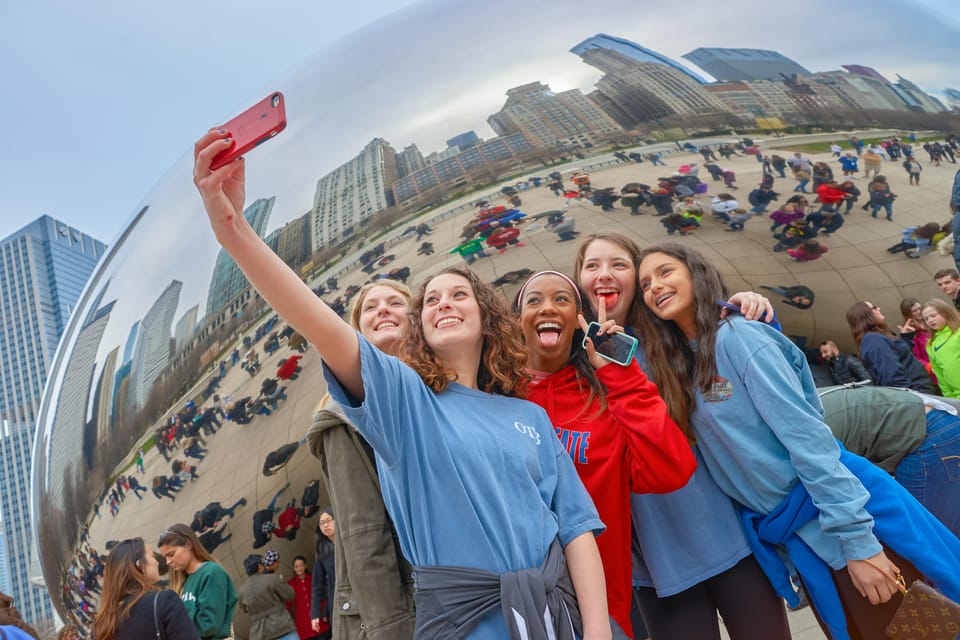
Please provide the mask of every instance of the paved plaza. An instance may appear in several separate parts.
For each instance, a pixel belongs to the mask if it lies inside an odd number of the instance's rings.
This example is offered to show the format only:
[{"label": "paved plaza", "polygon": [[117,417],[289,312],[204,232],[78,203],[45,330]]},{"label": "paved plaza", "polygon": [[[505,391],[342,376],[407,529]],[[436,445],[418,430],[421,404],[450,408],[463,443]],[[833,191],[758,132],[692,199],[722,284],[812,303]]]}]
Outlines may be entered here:
[{"label": "paved plaza", "polygon": [[[899,241],[903,227],[949,220],[947,201],[957,165],[929,166],[923,156],[922,186],[908,186],[907,175],[898,162],[886,162],[883,171],[897,195],[892,222],[872,218],[857,205],[835,236],[821,239],[830,251],[818,261],[798,264],[783,253],[773,253],[769,218],[754,217],[742,233],[726,232],[726,227],[706,214],[700,230],[687,237],[670,237],[648,207],[643,215],[632,216],[623,207],[607,213],[585,201],[570,201],[569,211],[582,237],[591,232],[614,231],[631,235],[644,245],[670,240],[688,244],[706,253],[721,270],[731,290],[756,289],[762,285],[806,285],[816,292],[816,304],[805,311],[774,302],[786,334],[806,336],[811,345],[833,338],[847,352],[853,350],[844,313],[856,299],[868,299],[883,308],[891,325],[897,324],[899,299],[909,296],[924,300],[941,294],[932,280],[936,270],[953,266],[952,258],[932,253],[917,260],[887,253],[884,249]],[[298,497],[307,479],[317,478],[316,463],[304,445],[278,474],[267,477],[260,472],[266,453],[304,436],[314,409],[324,392],[319,357],[311,350],[304,354],[300,379],[288,382],[288,398],[273,416],[258,416],[247,426],[225,421],[222,430],[207,440],[208,457],[198,464],[199,480],[187,483],[174,500],[158,500],[148,492],[141,501],[129,494],[115,519],[103,505],[100,518],[91,523],[90,535],[92,546],[103,551],[105,541],[140,535],[152,543],[163,528],[174,522],[190,522],[195,511],[212,500],[228,505],[245,496],[248,506],[239,508],[224,532],[233,536],[214,552],[233,576],[243,576],[242,559],[253,550],[252,513],[267,504],[288,482],[293,482],[290,497]],[[538,221],[521,224],[523,245],[478,260],[472,267],[489,281],[515,270],[552,268],[571,273],[577,241],[561,242]],[[462,260],[447,252],[461,242],[460,234],[472,213],[470,209],[435,224],[431,235],[418,242],[410,236],[386,250],[397,258],[383,270],[409,265],[414,287],[427,275]],[[621,187],[630,181],[655,185],[657,177],[668,175],[681,164],[703,161],[699,154],[677,152],[665,155],[666,168],[628,162],[589,170],[594,188]],[[278,361],[291,353],[284,348],[269,357],[262,354],[263,368],[254,378],[238,367],[230,369],[218,393],[236,398],[258,394],[263,378],[274,375]],[[717,163],[736,172],[739,189],[733,192],[747,209],[746,196],[760,181],[761,165],[750,155]],[[543,186],[521,191],[522,211],[529,215],[564,207],[565,201]],[[295,552],[312,557],[314,517],[296,540],[270,543],[281,551],[285,575]],[[824,638],[809,609],[789,614],[795,639]],[[154,475],[170,474],[170,466],[152,448],[146,458],[146,472],[137,476],[145,486]],[[367,281],[370,275],[355,270],[340,277],[340,289]],[[790,196],[795,183],[790,177],[775,180],[781,203]],[[722,188],[701,169],[700,177],[709,183],[709,192],[698,199],[706,205]],[[774,140],[759,144],[763,153],[789,157],[793,151],[777,150]],[[422,240],[432,241],[437,251],[431,256],[415,255]],[[834,159],[828,153],[810,155],[811,160],[828,160],[838,176],[842,175]],[[855,179],[862,192],[860,203],[866,202],[866,178]],[[504,285],[504,294],[511,300],[520,284]]]}]

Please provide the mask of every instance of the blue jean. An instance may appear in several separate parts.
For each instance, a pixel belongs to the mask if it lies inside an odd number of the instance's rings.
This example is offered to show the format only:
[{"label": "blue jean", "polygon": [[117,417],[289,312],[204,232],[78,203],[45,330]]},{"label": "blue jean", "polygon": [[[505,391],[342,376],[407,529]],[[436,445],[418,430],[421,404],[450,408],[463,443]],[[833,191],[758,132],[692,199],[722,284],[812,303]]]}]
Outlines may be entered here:
[{"label": "blue jean", "polygon": [[882,207],[886,212],[886,216],[888,220],[892,218],[892,203],[888,202],[883,203],[875,203],[871,205],[873,209],[871,215],[876,218],[878,212]]},{"label": "blue jean", "polygon": [[804,180],[799,180],[798,183],[794,189],[795,192],[805,192],[807,184],[809,183],[809,178]]},{"label": "blue jean", "polygon": [[927,435],[924,441],[901,461],[896,469],[895,478],[903,486],[926,508],[956,535],[960,536],[960,418],[939,410],[932,410],[926,415]]},{"label": "blue jean", "polygon": [[296,630],[294,630],[276,638],[273,640],[299,640],[299,636]]},{"label": "blue jean", "polygon": [[765,212],[769,204],[758,204],[753,206],[750,210],[753,213],[757,215],[761,214]]}]

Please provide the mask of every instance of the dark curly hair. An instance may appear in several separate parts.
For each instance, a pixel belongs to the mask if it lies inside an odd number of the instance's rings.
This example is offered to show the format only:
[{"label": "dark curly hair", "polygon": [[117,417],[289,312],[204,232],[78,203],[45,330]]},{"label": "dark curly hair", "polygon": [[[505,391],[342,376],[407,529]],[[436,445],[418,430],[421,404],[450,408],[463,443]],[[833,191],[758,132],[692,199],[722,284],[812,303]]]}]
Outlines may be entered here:
[{"label": "dark curly hair", "polygon": [[438,276],[448,274],[461,276],[469,282],[480,309],[483,342],[477,380],[477,387],[484,392],[520,398],[525,397],[530,375],[525,371],[526,355],[521,330],[504,298],[492,287],[471,270],[461,267],[450,267],[431,277],[421,284],[410,308],[410,335],[403,352],[403,360],[417,372],[427,386],[437,393],[445,390],[450,380],[455,378],[455,372],[445,367],[425,340],[421,317],[424,304],[424,295],[429,284]]}]

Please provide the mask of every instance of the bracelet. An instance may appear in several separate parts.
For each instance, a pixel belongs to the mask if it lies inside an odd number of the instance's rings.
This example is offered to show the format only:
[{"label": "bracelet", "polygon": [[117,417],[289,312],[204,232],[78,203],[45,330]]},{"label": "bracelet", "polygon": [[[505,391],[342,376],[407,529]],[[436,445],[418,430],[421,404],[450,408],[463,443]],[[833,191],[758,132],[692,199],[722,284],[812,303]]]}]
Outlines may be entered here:
[{"label": "bracelet", "polygon": [[901,572],[898,568],[894,567],[895,575],[892,575],[887,571],[868,559],[860,560],[866,563],[873,568],[882,573],[886,577],[896,583],[899,591],[903,594],[905,594],[907,590],[906,584]]}]

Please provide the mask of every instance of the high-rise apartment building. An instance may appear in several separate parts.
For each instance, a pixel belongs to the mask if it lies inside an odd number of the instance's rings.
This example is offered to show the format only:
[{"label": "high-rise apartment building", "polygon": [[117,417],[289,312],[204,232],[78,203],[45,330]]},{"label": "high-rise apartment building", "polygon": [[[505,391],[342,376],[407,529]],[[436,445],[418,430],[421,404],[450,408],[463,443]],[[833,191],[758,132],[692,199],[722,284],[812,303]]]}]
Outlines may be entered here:
[{"label": "high-rise apartment building", "polygon": [[3,372],[0,381],[0,502],[4,551],[0,556],[0,575],[5,575],[6,589],[27,621],[39,624],[52,618],[53,610],[47,592],[29,581],[30,559],[33,547],[29,509],[30,465],[36,418],[45,381],[60,337],[88,279],[105,248],[103,243],[49,216],[43,216],[0,241],[0,366]]},{"label": "high-rise apartment building", "polygon": [[365,224],[377,213],[394,204],[391,187],[398,178],[396,152],[387,141],[381,138],[375,138],[354,158],[322,177],[317,184],[312,212],[313,220],[312,250],[316,251],[331,243],[339,241],[351,235],[358,226]]},{"label": "high-rise apartment building", "polygon": [[398,178],[402,178],[422,169],[426,166],[424,157],[415,143],[403,148],[403,151],[396,154],[396,158]]},{"label": "high-rise apartment building", "polygon": [[778,80],[795,75],[803,76],[811,73],[796,62],[776,51],[755,49],[711,48],[698,48],[682,56],[709,73],[719,81],[768,80]]},{"label": "high-rise apartment building", "polygon": [[576,89],[555,93],[547,86],[537,81],[508,89],[506,102],[499,112],[490,116],[488,122],[493,130],[500,136],[521,134],[536,147],[588,147],[606,140],[622,132],[620,126],[596,104]]},{"label": "high-rise apartment building", "polygon": [[621,126],[629,129],[642,122],[673,116],[687,118],[730,113],[726,105],[687,74],[677,69],[677,65],[671,65],[660,62],[641,61],[612,49],[593,47],[583,51],[580,55],[584,62],[604,72],[604,76],[596,83],[597,91],[606,98],[595,105],[613,104],[616,109],[609,112],[611,117],[619,117]]}]

